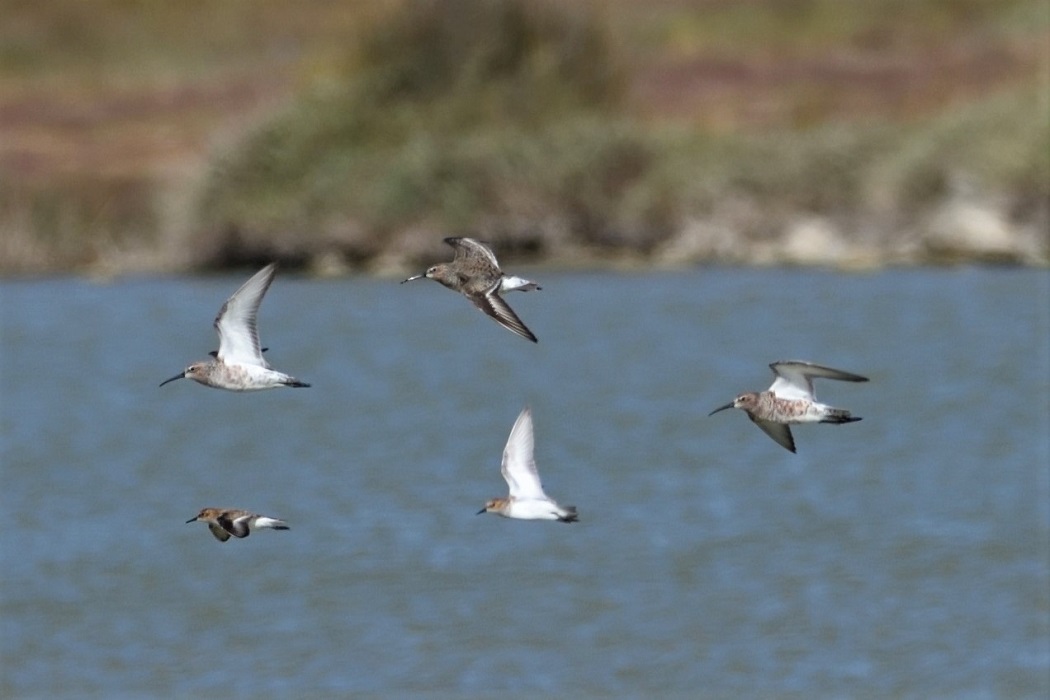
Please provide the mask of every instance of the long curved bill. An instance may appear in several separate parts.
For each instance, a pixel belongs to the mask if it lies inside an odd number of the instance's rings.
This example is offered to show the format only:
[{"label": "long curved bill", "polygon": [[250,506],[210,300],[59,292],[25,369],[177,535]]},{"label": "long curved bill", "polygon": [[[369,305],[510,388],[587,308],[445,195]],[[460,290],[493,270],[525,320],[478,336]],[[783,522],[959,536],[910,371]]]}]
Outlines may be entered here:
[{"label": "long curved bill", "polygon": [[181,379],[185,377],[185,371],[184,371],[166,380],[159,385],[161,387],[168,383],[169,383],[178,379]]},{"label": "long curved bill", "polygon": [[426,276],[425,272],[417,275],[413,276],[401,281],[401,284],[418,279],[424,278]]},{"label": "long curved bill", "polygon": [[718,408],[717,408],[707,415],[711,416],[716,413],[727,409],[734,408],[734,402],[730,402]]}]

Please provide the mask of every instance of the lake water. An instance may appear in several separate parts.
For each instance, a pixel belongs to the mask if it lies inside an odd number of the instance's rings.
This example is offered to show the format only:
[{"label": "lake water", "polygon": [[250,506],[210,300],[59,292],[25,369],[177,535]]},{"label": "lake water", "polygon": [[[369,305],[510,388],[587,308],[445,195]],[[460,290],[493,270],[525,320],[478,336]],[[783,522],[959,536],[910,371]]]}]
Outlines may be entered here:
[{"label": "lake water", "polygon": [[[508,299],[541,343],[516,338],[438,284],[362,278],[320,281],[280,273],[260,310],[260,331],[273,365],[314,384],[312,388],[235,395],[183,381],[156,386],[217,345],[210,323],[220,304],[249,274],[173,279],[7,281],[2,283],[2,617],[2,697],[376,696],[889,697],[1046,698],[1050,689],[1050,281],[1047,271],[960,268],[849,274],[816,271],[715,269],[656,274],[575,273],[527,270],[545,289]],[[779,447],[737,411],[706,415],[742,391],[769,387],[768,362],[801,358],[868,375],[870,384],[818,381],[818,397],[864,417],[858,424],[796,427],[797,456]],[[525,402],[534,408],[539,468],[550,496],[579,507],[581,523],[524,522],[474,514],[488,498],[506,494],[498,464],[510,427]],[[240,507],[287,519],[290,532],[263,531],[220,545],[201,523],[185,524],[203,506]]]}]

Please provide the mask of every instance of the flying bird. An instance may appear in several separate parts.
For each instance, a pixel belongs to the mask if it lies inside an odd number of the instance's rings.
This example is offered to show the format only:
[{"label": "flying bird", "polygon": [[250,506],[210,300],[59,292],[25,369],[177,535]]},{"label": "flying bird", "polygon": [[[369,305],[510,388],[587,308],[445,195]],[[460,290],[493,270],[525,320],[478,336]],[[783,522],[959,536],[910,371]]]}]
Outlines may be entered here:
[{"label": "flying bird", "polygon": [[493,251],[489,245],[471,238],[445,238],[444,242],[453,247],[455,252],[453,262],[435,264],[423,273],[404,279],[402,283],[423,278],[433,279],[448,288],[463,294],[480,310],[494,319],[503,327],[533,342],[538,342],[536,336],[528,329],[502,297],[501,293],[509,291],[528,291],[542,289],[536,283],[519,277],[506,275],[501,269]]},{"label": "flying bird", "polygon": [[816,401],[812,384],[813,378],[825,378],[853,382],[868,382],[866,377],[823,366],[801,361],[780,361],[769,364],[776,378],[768,390],[761,392],[747,392],[739,395],[733,401],[714,410],[709,415],[731,408],[743,409],[752,421],[776,442],[791,452],[797,452],[789,424],[824,423],[839,424],[860,421],[860,417],[852,416],[848,410],[829,406]]}]

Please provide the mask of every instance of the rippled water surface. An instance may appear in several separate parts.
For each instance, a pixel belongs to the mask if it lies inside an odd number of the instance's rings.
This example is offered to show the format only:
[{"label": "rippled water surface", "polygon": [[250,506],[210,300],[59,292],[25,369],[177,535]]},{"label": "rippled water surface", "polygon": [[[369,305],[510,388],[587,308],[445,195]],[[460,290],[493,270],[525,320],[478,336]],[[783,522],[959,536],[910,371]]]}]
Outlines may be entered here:
[{"label": "rippled water surface", "polygon": [[[508,333],[436,283],[363,279],[316,281],[281,273],[262,306],[259,327],[272,364],[313,384],[313,388],[233,395],[184,381],[156,386],[217,344],[210,322],[221,303],[248,275],[94,283],[76,279],[0,282],[2,310],[2,681],[3,697],[281,697],[339,695],[737,697],[1046,697],[1050,689],[1048,273],[1001,270],[894,271],[856,275],[802,271],[720,269],[641,275],[530,272],[545,289],[508,299],[541,341],[536,346]],[[796,427],[797,456],[781,449],[737,411],[706,415],[741,391],[768,387],[770,361],[797,357],[870,376],[870,384],[818,382],[819,398],[865,417],[858,424]],[[521,522],[474,514],[486,499],[505,493],[498,462],[511,425],[525,402],[535,410],[538,464],[550,495],[580,508],[581,523]],[[183,524],[204,505],[243,507],[286,519],[292,528],[219,544],[200,523]]]}]

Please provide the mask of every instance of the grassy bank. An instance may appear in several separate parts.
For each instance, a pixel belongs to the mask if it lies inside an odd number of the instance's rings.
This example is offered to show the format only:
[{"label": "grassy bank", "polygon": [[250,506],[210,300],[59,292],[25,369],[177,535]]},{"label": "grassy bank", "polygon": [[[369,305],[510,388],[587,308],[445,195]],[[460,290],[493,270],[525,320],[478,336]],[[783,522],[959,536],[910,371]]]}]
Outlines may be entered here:
[{"label": "grassy bank", "polygon": [[[235,29],[251,15],[251,7],[231,2],[221,31],[205,19],[193,39],[185,21],[151,52],[141,38],[103,53],[101,74],[121,75],[122,60],[145,54],[154,58],[142,73],[172,75],[177,128],[157,109],[110,125],[117,147],[91,154],[80,167],[37,166],[34,177],[15,177],[28,152],[1,152],[0,219],[10,232],[0,250],[7,272],[101,266],[162,269],[233,264],[277,257],[291,263],[384,270],[416,265],[438,252],[443,234],[475,235],[496,241],[504,251],[567,264],[609,259],[680,264],[708,261],[861,264],[967,260],[1046,264],[1050,145],[1045,44],[1050,32],[1041,2],[759,2],[740,4],[667,2],[645,7],[613,0],[568,5],[457,0],[443,3],[361,3],[337,13],[323,3],[297,14],[281,3],[263,3],[249,42]],[[145,142],[167,129],[175,156],[109,159],[137,132]],[[75,73],[75,59],[47,58],[20,68],[6,57],[3,70],[19,76],[51,76],[54,62]],[[211,83],[199,74],[200,65],[220,66],[226,79]]]}]

